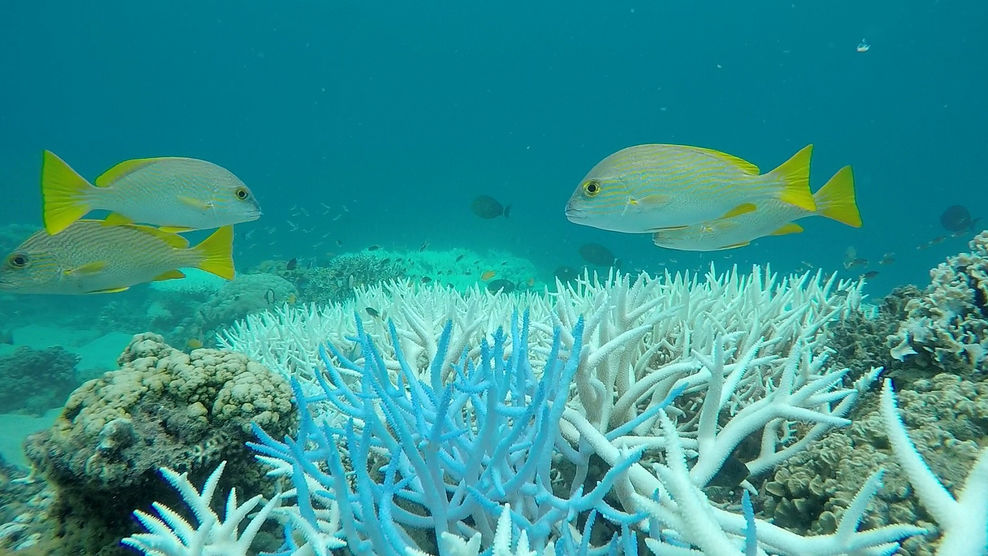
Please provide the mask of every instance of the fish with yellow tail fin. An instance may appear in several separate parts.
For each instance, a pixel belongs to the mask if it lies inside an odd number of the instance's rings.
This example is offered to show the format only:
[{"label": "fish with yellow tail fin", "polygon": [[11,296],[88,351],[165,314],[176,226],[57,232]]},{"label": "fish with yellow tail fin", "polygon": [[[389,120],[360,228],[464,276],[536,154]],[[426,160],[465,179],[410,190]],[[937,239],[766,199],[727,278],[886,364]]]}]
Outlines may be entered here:
[{"label": "fish with yellow tail fin", "polygon": [[179,268],[199,268],[229,280],[235,276],[232,256],[233,230],[231,225],[220,228],[196,246],[189,248],[187,240],[179,235],[140,225],[106,225],[104,221],[83,219],[73,223],[60,233],[52,236],[42,229],[32,235],[0,262],[0,292],[47,294],[74,294],[107,293],[122,291],[135,284],[185,277]]},{"label": "fish with yellow tail fin", "polygon": [[658,144],[647,144],[625,148],[605,158],[590,170],[570,197],[565,210],[567,218],[574,223],[607,230],[630,233],[652,233],[666,229],[673,229],[754,211],[757,202],[772,199],[810,212],[817,210],[809,186],[809,168],[813,145],[806,146],[773,171],[762,175],[755,165],[734,156],[710,149],[689,146]]},{"label": "fish with yellow tail fin", "polygon": [[774,199],[757,202],[755,211],[733,217],[718,219],[680,229],[659,231],[653,234],[653,242],[658,246],[677,250],[706,251],[727,249],[745,246],[754,239],[771,235],[782,235],[801,232],[802,228],[793,221],[812,216],[822,216],[855,227],[860,227],[862,222],[856,205],[852,170],[850,166],[844,166],[830,180],[814,194],[816,210],[808,211]]},{"label": "fish with yellow tail fin", "polygon": [[44,150],[42,172],[42,196],[44,225],[48,234],[57,234],[93,210],[107,210],[112,214],[104,221],[108,224],[142,223],[158,226],[163,230],[176,232],[197,229],[208,229],[258,219],[262,213],[251,190],[231,172],[210,162],[190,158],[168,157],[127,160],[116,165],[90,183],[55,154]]}]

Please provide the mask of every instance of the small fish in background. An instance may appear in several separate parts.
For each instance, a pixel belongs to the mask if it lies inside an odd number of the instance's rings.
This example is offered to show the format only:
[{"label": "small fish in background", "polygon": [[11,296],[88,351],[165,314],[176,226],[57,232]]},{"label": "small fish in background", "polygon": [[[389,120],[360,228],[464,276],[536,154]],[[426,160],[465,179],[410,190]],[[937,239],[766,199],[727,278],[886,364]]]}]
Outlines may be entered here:
[{"label": "small fish in background", "polygon": [[364,308],[366,309],[365,310],[369,316],[376,318],[380,318],[380,312],[374,308],[369,306]]},{"label": "small fish in background", "polygon": [[13,345],[14,341],[12,331],[5,329],[0,329],[0,344],[4,344]]},{"label": "small fish in background", "polygon": [[421,284],[427,284],[432,282],[434,280],[430,277],[428,276],[422,276],[420,280]]},{"label": "small fish in background", "polygon": [[881,258],[878,262],[879,265],[885,265],[892,264],[895,260],[895,253],[892,252],[888,252],[883,254]]},{"label": "small fish in background", "polygon": [[134,285],[146,282],[185,278],[179,268],[195,267],[226,279],[233,279],[235,273],[232,255],[233,227],[228,225],[220,228],[192,249],[182,236],[151,227],[135,225],[107,225],[102,220],[78,220],[57,235],[51,235],[42,229],[29,237],[0,263],[0,290],[12,293],[67,294],[109,293],[123,291]]},{"label": "small fish in background", "polygon": [[676,229],[658,231],[653,236],[653,243],[664,248],[692,251],[710,251],[736,248],[745,246],[755,239],[768,236],[776,236],[803,232],[803,228],[793,221],[813,216],[822,216],[853,227],[860,227],[862,223],[855,199],[853,173],[850,166],[845,166],[832,176],[813,196],[816,210],[808,211],[776,199],[769,199],[756,203],[757,210],[739,215]]},{"label": "small fish in background", "polygon": [[425,250],[429,247],[430,243],[429,241],[424,241],[420,246],[418,250],[420,252],[424,251]]},{"label": "small fish in background", "polygon": [[607,157],[593,167],[576,188],[566,205],[565,214],[571,222],[601,229],[629,233],[651,233],[739,215],[754,211],[757,202],[772,199],[811,212],[817,210],[809,186],[809,168],[813,145],[806,146],[773,171],[763,175],[755,165],[734,156],[710,149],[678,145],[649,144],[625,148]]},{"label": "small fish in background", "polygon": [[486,270],[480,275],[480,279],[483,281],[487,281],[493,278],[497,274],[496,271],[492,270]]},{"label": "small fish in background", "polygon": [[473,199],[471,203],[471,211],[478,217],[486,219],[491,219],[503,216],[506,218],[509,216],[511,207],[510,205],[505,206],[491,196],[485,195],[480,195]]},{"label": "small fish in background", "polygon": [[845,269],[850,269],[854,268],[868,265],[869,261],[867,258],[855,257],[857,258],[845,259],[843,265]]},{"label": "small fish in background", "polygon": [[459,262],[463,259],[465,255],[463,254],[459,254],[455,259],[454,263],[455,262]]},{"label": "small fish in background", "polygon": [[555,269],[553,274],[556,279],[563,283],[574,281],[580,276],[580,271],[574,268],[563,265],[565,266],[560,266]]},{"label": "small fish in background", "polygon": [[487,284],[487,290],[492,293],[510,293],[516,289],[515,283],[509,280],[501,278],[503,279],[499,279],[493,280]]},{"label": "small fish in background", "polygon": [[192,350],[202,348],[204,345],[201,339],[197,338],[189,338],[186,342],[186,348]]},{"label": "small fish in background", "polygon": [[856,47],[856,52],[861,53],[867,53],[871,48],[871,44],[867,42],[866,38],[862,38],[859,42]]},{"label": "small fish in background", "polygon": [[875,270],[871,270],[863,273],[859,275],[859,278],[865,280],[869,280],[879,275],[879,271]]},{"label": "small fish in background", "polygon": [[367,251],[375,251],[380,249],[380,246],[375,244],[368,247],[367,246]]},{"label": "small fish in background", "polygon": [[579,251],[580,256],[588,263],[595,266],[609,266],[616,265],[618,261],[614,255],[606,246],[596,243],[587,243],[580,246]]},{"label": "small fish in background", "polygon": [[954,234],[958,234],[972,231],[975,226],[981,217],[974,218],[966,207],[959,205],[952,205],[943,212],[940,217],[940,221],[943,228]]},{"label": "small fish in background", "polygon": [[261,210],[251,190],[231,172],[210,162],[189,158],[167,157],[129,160],[118,164],[99,176],[92,184],[78,174],[61,159],[49,151],[44,151],[42,170],[42,198],[44,226],[49,235],[57,234],[93,210],[106,210],[112,212],[104,221],[108,225],[134,222],[158,226],[165,232],[212,228],[255,220],[261,216]]},{"label": "small fish in background", "polygon": [[297,267],[298,262],[296,257],[292,257],[286,264],[286,270],[291,271],[296,269]]}]

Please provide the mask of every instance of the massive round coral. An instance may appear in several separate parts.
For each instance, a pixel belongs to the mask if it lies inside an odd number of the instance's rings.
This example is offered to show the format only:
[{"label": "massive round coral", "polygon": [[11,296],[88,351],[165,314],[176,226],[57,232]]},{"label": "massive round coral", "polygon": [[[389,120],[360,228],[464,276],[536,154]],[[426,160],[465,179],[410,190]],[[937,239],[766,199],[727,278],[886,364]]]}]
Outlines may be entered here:
[{"label": "massive round coral", "polygon": [[[244,492],[259,492],[259,473],[253,470],[244,442],[253,438],[249,427],[252,421],[279,435],[291,432],[297,420],[290,388],[285,379],[239,353],[202,348],[188,354],[170,347],[156,334],[136,335],[117,361],[121,368],[84,384],[71,395],[61,415],[49,430],[30,436],[25,450],[37,469],[57,485],[60,510],[66,536],[83,521],[98,522],[101,532],[112,531],[118,526],[129,532],[129,508],[146,506],[158,495],[160,500],[158,468],[164,466],[188,472],[194,483],[203,479],[221,460],[228,460],[227,475]],[[78,547],[87,553],[98,548],[89,543]]]}]

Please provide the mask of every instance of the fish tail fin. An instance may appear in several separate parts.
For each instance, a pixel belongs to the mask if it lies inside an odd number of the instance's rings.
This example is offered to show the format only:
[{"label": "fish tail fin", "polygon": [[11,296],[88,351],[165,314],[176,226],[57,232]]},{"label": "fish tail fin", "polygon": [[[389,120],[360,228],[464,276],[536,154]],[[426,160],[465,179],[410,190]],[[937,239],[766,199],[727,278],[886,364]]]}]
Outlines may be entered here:
[{"label": "fish tail fin", "polygon": [[508,218],[510,214],[511,209],[511,205],[510,204],[505,207],[503,215],[506,218]]},{"label": "fish tail fin", "polygon": [[815,202],[809,186],[809,172],[813,146],[811,143],[796,153],[788,160],[769,173],[768,175],[781,184],[779,199],[784,202],[811,212],[816,210]]},{"label": "fish tail fin", "polygon": [[863,224],[856,204],[852,171],[851,166],[845,166],[832,176],[814,195],[818,214],[853,227],[859,227]]},{"label": "fish tail fin", "polygon": [[232,255],[233,237],[233,226],[229,225],[220,228],[192,249],[201,256],[197,266],[200,269],[231,281],[235,274],[234,263]]},{"label": "fish tail fin", "polygon": [[43,211],[43,220],[46,231],[51,235],[57,234],[82,217],[91,210],[90,196],[95,188],[61,159],[51,151],[45,150],[43,154],[41,187]]}]

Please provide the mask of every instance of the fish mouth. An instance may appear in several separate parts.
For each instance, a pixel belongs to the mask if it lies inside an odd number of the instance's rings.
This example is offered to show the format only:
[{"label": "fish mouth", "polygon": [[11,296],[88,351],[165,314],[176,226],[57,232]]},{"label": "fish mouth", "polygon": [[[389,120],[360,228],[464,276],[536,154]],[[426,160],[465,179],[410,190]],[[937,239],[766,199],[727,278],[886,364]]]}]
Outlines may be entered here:
[{"label": "fish mouth", "polygon": [[567,205],[564,212],[568,220],[573,221],[577,221],[585,219],[585,214],[580,209]]}]

